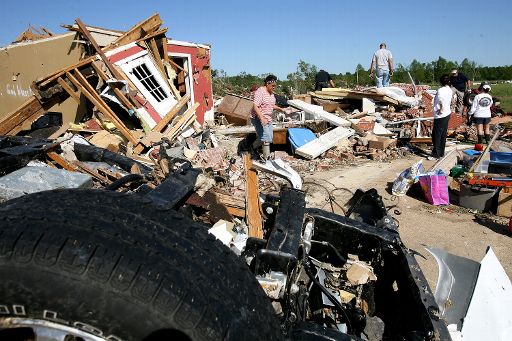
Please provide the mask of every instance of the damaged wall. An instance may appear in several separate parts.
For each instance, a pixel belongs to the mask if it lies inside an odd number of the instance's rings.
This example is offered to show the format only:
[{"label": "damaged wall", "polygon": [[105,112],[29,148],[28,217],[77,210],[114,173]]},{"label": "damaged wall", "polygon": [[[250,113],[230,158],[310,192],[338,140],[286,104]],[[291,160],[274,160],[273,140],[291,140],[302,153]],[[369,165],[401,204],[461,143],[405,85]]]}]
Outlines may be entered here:
[{"label": "damaged wall", "polygon": [[199,106],[196,111],[197,121],[202,124],[204,121],[204,116],[205,112],[211,109],[213,105],[213,96],[211,72],[210,61],[210,47],[206,45],[195,44],[173,40],[169,40],[167,47],[169,54],[179,54],[190,55],[191,60],[191,64],[193,84],[193,102],[199,103]]},{"label": "damaged wall", "polygon": [[[0,49],[0,121],[9,113],[17,108],[33,95],[30,86],[35,79],[47,75],[65,67],[75,64],[80,61],[83,49],[80,45],[72,41],[76,39],[76,33],[69,33],[57,36],[32,42],[10,45]],[[69,98],[62,103],[54,106],[50,111],[62,112],[64,121],[74,121],[80,109],[72,98]]]}]

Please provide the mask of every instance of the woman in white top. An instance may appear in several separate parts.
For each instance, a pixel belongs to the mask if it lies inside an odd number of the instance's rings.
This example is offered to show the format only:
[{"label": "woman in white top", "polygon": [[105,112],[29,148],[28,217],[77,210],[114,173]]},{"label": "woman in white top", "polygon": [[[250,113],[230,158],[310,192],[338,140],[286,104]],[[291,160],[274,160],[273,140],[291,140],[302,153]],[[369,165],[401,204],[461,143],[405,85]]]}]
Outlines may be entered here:
[{"label": "woman in white top", "polygon": [[483,143],[485,136],[485,143],[489,143],[490,139],[490,132],[489,125],[491,118],[491,108],[493,101],[492,97],[489,93],[491,89],[490,85],[486,84],[481,87],[482,92],[476,95],[473,101],[472,106],[468,114],[477,127],[478,143]]}]

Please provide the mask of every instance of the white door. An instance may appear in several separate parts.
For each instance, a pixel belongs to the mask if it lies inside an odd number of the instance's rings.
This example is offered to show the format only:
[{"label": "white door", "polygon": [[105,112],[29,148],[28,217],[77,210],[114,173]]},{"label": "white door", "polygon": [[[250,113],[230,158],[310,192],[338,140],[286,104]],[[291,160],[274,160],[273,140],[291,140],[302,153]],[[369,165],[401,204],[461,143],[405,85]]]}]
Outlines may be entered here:
[{"label": "white door", "polygon": [[153,63],[150,57],[147,54],[137,58],[126,62],[119,65],[124,72],[138,89],[155,109],[160,117],[164,117],[177,102],[177,100],[171,92],[167,83],[163,78],[161,74]]}]

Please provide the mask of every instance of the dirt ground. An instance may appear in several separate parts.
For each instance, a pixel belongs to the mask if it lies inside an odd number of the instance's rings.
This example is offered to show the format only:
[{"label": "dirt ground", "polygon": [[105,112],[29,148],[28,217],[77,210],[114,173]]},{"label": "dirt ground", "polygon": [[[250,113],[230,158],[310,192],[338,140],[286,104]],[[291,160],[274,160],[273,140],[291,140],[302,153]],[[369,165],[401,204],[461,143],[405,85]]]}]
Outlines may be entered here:
[{"label": "dirt ground", "polygon": [[[487,247],[491,246],[509,276],[512,274],[512,234],[507,231],[508,219],[489,215],[484,215],[452,205],[443,207],[438,207],[430,205],[420,196],[416,198],[409,196],[393,198],[389,190],[389,183],[393,181],[399,173],[421,158],[415,155],[389,162],[363,161],[357,165],[346,166],[339,169],[313,173],[305,175],[304,181],[308,196],[308,206],[321,208],[331,211],[333,207],[338,214],[342,211],[334,204],[332,208],[328,200],[328,190],[338,204],[343,205],[351,195],[347,190],[354,191],[359,188],[366,190],[375,187],[384,200],[386,207],[397,205],[389,211],[399,222],[399,229],[402,240],[407,247],[416,251],[425,257],[415,256],[433,291],[437,282],[438,270],[435,259],[425,250],[425,246],[441,248],[453,254],[477,261],[481,261],[485,254]],[[427,169],[434,162],[425,160],[424,165]],[[398,208],[399,212],[394,212]]]}]

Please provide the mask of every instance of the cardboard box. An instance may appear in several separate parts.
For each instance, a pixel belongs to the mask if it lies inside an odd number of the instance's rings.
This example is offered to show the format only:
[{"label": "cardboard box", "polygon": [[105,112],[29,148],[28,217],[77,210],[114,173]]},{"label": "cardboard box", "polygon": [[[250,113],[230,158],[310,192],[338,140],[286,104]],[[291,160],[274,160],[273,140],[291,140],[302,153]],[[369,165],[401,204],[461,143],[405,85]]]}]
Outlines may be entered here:
[{"label": "cardboard box", "polygon": [[370,140],[368,143],[369,148],[380,149],[380,150],[387,149],[389,146],[396,145],[397,140],[395,139],[384,137],[376,137],[376,139],[374,140]]},{"label": "cardboard box", "polygon": [[497,215],[500,216],[507,217],[511,217],[512,215],[512,189],[504,188],[503,187],[498,196]]}]

